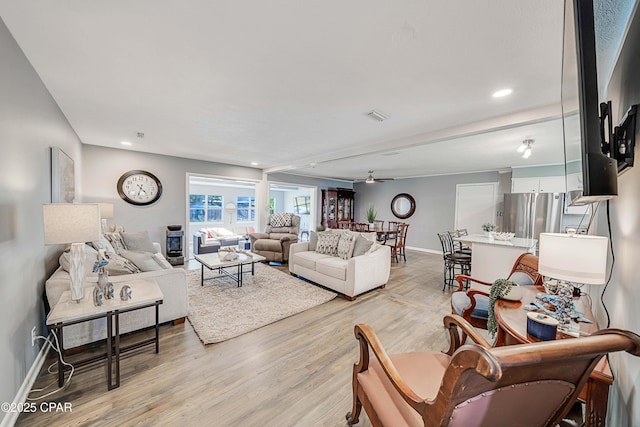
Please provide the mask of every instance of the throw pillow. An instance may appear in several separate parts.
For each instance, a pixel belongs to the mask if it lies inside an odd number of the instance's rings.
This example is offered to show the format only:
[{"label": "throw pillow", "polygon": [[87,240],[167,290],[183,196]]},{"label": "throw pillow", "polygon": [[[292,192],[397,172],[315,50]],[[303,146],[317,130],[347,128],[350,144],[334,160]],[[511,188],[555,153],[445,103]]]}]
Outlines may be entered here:
[{"label": "throw pillow", "polygon": [[136,232],[133,233],[123,232],[120,233],[125,244],[125,248],[130,251],[140,251],[153,253],[157,252],[155,248],[149,237],[148,233],[145,229],[144,231]]},{"label": "throw pillow", "polygon": [[102,235],[100,235],[98,240],[91,242],[86,243],[97,251],[103,250],[106,252],[115,252],[114,248],[108,240]]},{"label": "throw pillow", "polygon": [[340,236],[337,248],[337,256],[342,259],[346,260],[352,257],[356,235],[349,233],[344,233],[340,235]]},{"label": "throw pillow", "polygon": [[292,227],[292,214],[290,213],[280,212],[282,213],[275,213],[271,215],[270,222],[271,227]]},{"label": "throw pillow", "polygon": [[153,257],[154,254],[150,252],[124,250],[121,255],[127,259],[135,264],[140,270],[144,272],[149,271],[162,270],[163,268]]},{"label": "throw pillow", "polygon": [[318,240],[316,248],[316,252],[320,254],[324,254],[333,256],[337,256],[337,249],[340,238],[340,234],[326,233],[318,233]]},{"label": "throw pillow", "polygon": [[122,256],[115,253],[105,253],[106,257],[109,262],[104,268],[107,273],[111,276],[116,276],[123,275],[140,273],[141,271],[135,264]]},{"label": "throw pillow", "polygon": [[[84,261],[85,275],[97,275],[97,273],[93,273],[93,267],[95,262],[97,261],[98,253],[94,248],[86,244],[84,248],[84,253],[85,259]],[[59,260],[60,267],[65,271],[68,272],[70,271],[70,250],[66,250],[60,255]]]},{"label": "throw pillow", "polygon": [[122,250],[126,249],[126,247],[121,235],[117,232],[107,232],[109,233],[104,233],[104,236],[107,241],[111,244],[116,254],[121,252]]},{"label": "throw pillow", "polygon": [[311,251],[316,251],[317,244],[318,240],[318,235],[315,231],[311,231],[310,233],[308,246],[308,250]]},{"label": "throw pillow", "polygon": [[352,257],[354,257],[366,254],[375,243],[360,235],[355,239],[354,247],[352,253]]}]

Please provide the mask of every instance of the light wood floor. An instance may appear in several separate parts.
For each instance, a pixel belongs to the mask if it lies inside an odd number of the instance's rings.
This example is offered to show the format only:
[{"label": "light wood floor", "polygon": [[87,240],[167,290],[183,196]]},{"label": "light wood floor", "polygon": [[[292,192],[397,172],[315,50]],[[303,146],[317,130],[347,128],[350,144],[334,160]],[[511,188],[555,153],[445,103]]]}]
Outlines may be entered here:
[{"label": "light wood floor", "polygon": [[[160,354],[154,354],[150,347],[127,354],[121,359],[121,387],[107,392],[105,361],[77,369],[70,385],[64,390],[45,400],[72,404],[72,413],[40,412],[20,415],[17,425],[23,426],[126,426],[346,426],[345,413],[351,409],[351,370],[358,357],[358,346],[352,332],[355,323],[370,323],[390,353],[423,349],[442,350],[448,346],[441,318],[450,311],[448,291],[442,292],[442,258],[438,255],[409,251],[406,262],[392,263],[391,277],[385,289],[372,291],[350,302],[341,297],[307,311],[222,343],[203,346],[189,324],[162,326],[160,334]],[[34,388],[55,382],[55,376],[43,369]],[[363,410],[359,426],[371,426]],[[131,337],[137,339],[148,332],[140,332]]]}]

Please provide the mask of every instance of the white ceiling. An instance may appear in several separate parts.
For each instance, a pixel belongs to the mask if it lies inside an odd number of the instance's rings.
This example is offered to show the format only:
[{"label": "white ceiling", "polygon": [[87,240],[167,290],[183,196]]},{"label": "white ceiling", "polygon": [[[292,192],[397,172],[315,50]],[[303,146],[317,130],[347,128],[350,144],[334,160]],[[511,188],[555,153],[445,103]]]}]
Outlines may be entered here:
[{"label": "white ceiling", "polygon": [[[558,0],[462,1],[406,0],[245,1],[239,2],[203,0],[180,2],[163,0],[53,1],[0,1],[1,16],[84,144],[122,148],[120,141],[132,141],[130,149],[248,166],[254,160],[262,169],[345,179],[365,178],[371,168],[378,177],[408,177],[562,162],[562,127],[559,119],[563,2]],[[535,139],[533,155],[526,162],[515,151],[525,137]],[[389,118],[378,123],[365,115],[374,108]],[[496,100],[491,93],[508,86],[514,94]]]}]

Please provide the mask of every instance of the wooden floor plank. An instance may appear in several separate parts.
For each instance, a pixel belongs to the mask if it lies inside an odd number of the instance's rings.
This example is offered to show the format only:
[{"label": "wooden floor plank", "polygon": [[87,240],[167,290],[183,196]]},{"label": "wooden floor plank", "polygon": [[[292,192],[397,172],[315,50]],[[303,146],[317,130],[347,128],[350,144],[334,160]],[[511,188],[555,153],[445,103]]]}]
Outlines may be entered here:
[{"label": "wooden floor plank", "polygon": [[[38,412],[19,416],[17,426],[118,425],[175,426],[347,426],[344,416],[351,408],[351,371],[358,357],[358,346],[353,334],[354,323],[369,323],[390,353],[425,349],[442,350],[448,346],[442,323],[442,316],[450,312],[450,291],[442,292],[442,258],[438,255],[408,251],[407,262],[392,263],[391,277],[386,287],[361,296],[352,302],[340,297],[319,306],[225,342],[203,346],[189,323],[162,326],[160,334],[160,354],[155,354],[150,348],[137,350],[123,357],[121,363],[121,387],[107,392],[104,362],[77,370],[69,387],[44,401],[71,402],[73,409],[71,413]],[[38,378],[35,388],[55,382],[55,374],[48,374],[44,368]],[[363,410],[359,426],[371,426]],[[126,338],[138,339],[149,332],[142,332]]]}]

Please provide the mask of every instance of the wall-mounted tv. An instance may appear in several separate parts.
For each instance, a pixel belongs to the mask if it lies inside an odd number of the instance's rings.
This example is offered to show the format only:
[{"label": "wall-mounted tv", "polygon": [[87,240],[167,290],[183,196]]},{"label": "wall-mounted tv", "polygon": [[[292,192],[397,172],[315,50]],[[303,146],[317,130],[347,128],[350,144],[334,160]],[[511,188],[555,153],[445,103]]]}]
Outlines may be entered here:
[{"label": "wall-mounted tv", "polygon": [[571,205],[581,205],[609,199],[617,194],[617,161],[603,153],[604,144],[599,115],[593,0],[565,0],[564,33],[562,73],[562,102],[565,148],[565,164],[567,180],[567,202]]}]

